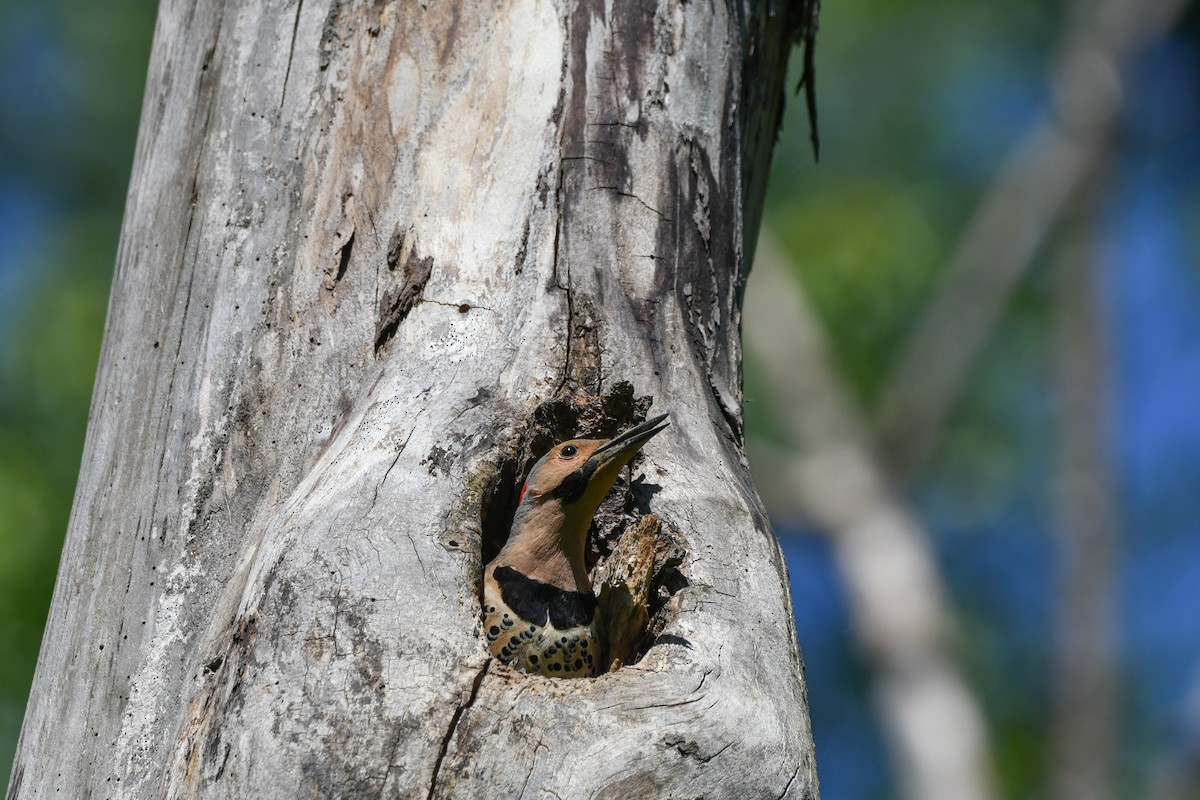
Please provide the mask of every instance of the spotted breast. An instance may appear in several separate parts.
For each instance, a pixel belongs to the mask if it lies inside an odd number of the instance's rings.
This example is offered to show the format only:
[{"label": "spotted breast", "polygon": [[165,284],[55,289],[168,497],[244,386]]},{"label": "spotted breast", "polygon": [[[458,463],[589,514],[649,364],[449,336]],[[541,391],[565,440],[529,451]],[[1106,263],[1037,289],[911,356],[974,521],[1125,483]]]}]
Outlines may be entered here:
[{"label": "spotted breast", "polygon": [[523,671],[559,677],[581,677],[594,676],[601,660],[595,626],[595,598],[589,594],[556,587],[529,577],[509,566],[493,565],[486,570],[484,584],[484,625],[490,652],[502,662]]}]

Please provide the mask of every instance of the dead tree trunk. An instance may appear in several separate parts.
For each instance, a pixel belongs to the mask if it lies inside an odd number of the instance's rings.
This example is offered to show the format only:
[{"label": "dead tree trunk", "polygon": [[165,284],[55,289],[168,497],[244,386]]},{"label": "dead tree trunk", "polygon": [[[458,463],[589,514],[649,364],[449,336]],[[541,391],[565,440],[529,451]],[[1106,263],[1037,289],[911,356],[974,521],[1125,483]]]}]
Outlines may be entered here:
[{"label": "dead tree trunk", "polygon": [[[744,465],[741,442],[739,308],[779,111],[793,15],[771,3],[391,2],[162,2],[139,140],[84,460],[52,610],[10,785],[10,797],[513,796],[535,788],[561,796],[817,796],[805,692],[782,559]],[[481,553],[504,536],[506,506],[538,434],[622,422],[645,409],[625,383],[674,415],[626,492],[629,508],[654,511],[687,545],[678,573],[663,585],[662,632],[642,660],[592,681],[518,675],[490,662],[479,630]]]}]

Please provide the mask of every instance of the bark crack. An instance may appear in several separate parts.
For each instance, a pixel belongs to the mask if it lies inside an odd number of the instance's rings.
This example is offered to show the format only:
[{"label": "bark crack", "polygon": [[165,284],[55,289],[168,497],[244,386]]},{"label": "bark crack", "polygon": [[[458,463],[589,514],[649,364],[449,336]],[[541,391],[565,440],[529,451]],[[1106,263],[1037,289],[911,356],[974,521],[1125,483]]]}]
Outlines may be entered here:
[{"label": "bark crack", "polygon": [[281,115],[284,103],[294,55],[295,44],[298,32],[298,28],[303,4],[303,0],[298,0],[293,26],[288,58],[280,101],[277,113],[277,117]]},{"label": "bark crack", "polygon": [[574,307],[573,296],[569,284],[569,270],[568,272],[568,285],[560,287],[566,292],[567,310],[566,339],[565,343],[566,351],[562,378],[556,391],[556,395],[561,393],[571,378],[572,358],[572,342],[574,326]]},{"label": "bark crack", "polygon": [[427,800],[432,800],[435,794],[441,767],[458,724],[465,710],[470,708],[476,700],[480,686],[492,663],[490,656],[475,676],[470,694],[466,703],[460,703],[451,717],[450,723],[442,741],[440,749],[436,759],[430,784]]},{"label": "bark crack", "polygon": [[398,727],[390,747],[388,762],[386,766],[381,784],[380,800],[386,796],[387,792],[387,784],[400,742],[404,735],[403,729]]},{"label": "bark crack", "polygon": [[674,222],[671,218],[667,216],[657,209],[647,203],[634,193],[624,191],[616,186],[606,186],[603,185],[591,187],[593,191],[603,190],[612,192],[619,197],[628,198],[635,200],[644,207],[656,215],[664,222]]},{"label": "bark crack", "polygon": [[675,749],[681,757],[693,759],[701,763],[708,763],[730,748],[735,743],[731,741],[708,755],[701,752],[700,744],[683,736],[668,734],[662,740],[666,747]]},{"label": "bark crack", "polygon": [[465,302],[458,303],[442,301],[428,298],[423,298],[423,302],[457,309],[460,313],[465,314],[473,309],[478,309],[487,310],[493,313],[500,313],[495,309],[487,306]]},{"label": "bark crack", "polygon": [[384,475],[375,487],[371,505],[373,510],[377,502],[379,491],[396,465],[412,437],[416,429],[416,421],[420,416],[429,407],[426,404],[417,414],[414,418],[414,423],[407,436],[404,441],[400,443],[395,455]]},{"label": "bark crack", "polygon": [[524,798],[531,777],[536,765],[537,751],[545,746],[543,741],[540,737],[535,744],[533,750],[533,754],[530,763],[529,768],[517,799]]},{"label": "bark crack", "polygon": [[798,763],[787,783],[778,797],[777,800],[782,800],[788,793],[792,784],[800,771],[801,765]]},{"label": "bark crack", "polygon": [[570,276],[569,267],[564,262],[563,266],[566,271],[566,283],[562,282],[559,275],[560,259],[560,247],[564,213],[563,202],[563,188],[565,171],[560,160],[555,196],[556,208],[555,230],[552,251],[552,273],[556,287],[565,292],[567,304],[567,317],[565,346],[566,350],[562,378],[555,391],[556,395],[560,394],[570,379],[571,369],[571,342],[574,318],[573,298],[570,286]]}]

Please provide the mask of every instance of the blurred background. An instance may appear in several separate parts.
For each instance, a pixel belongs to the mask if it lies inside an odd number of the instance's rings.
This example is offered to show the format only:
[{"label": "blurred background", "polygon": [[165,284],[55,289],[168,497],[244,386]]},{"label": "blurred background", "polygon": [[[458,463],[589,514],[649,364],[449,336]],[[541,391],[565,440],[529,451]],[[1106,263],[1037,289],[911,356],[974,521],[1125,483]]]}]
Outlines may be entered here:
[{"label": "blurred background", "polygon": [[[824,798],[1198,798],[1200,791],[1200,19],[1184,0],[839,0],[823,8],[817,56],[822,162],[814,165],[802,101],[792,97],[778,148],[745,316],[747,441],[752,466],[787,557],[806,672]],[[0,2],[0,785],[6,785],[74,491],[137,126],[155,9],[149,0]]]}]

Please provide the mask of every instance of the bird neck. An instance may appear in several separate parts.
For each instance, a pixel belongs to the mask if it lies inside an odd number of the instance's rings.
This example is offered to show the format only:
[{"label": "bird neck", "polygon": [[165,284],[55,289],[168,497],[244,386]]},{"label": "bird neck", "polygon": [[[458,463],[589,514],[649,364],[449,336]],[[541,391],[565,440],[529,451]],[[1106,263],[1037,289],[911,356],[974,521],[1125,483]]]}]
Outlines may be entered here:
[{"label": "bird neck", "polygon": [[507,542],[495,560],[496,565],[508,565],[531,578],[560,588],[591,593],[591,586],[584,563],[584,546],[591,517],[566,512],[557,504],[523,504],[518,510]]}]

